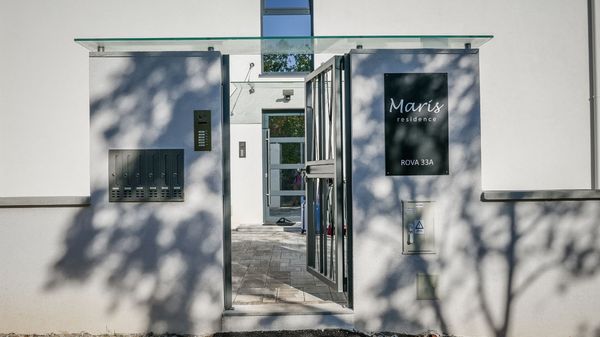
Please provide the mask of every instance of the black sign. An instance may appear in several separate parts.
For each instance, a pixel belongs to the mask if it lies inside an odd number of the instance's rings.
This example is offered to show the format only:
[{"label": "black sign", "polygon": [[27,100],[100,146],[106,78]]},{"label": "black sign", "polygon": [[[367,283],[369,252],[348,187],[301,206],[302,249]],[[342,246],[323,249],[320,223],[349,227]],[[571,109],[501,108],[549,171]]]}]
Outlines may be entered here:
[{"label": "black sign", "polygon": [[386,175],[449,175],[448,155],[449,151],[448,130],[448,85],[446,73],[391,73],[384,75],[385,123],[385,163]]}]

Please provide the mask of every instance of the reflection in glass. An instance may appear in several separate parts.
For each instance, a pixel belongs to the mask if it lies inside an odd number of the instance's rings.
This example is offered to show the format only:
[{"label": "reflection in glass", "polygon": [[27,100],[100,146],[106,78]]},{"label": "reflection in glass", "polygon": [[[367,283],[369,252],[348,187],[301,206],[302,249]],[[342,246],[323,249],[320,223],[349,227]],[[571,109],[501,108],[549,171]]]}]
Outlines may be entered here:
[{"label": "reflection in glass", "polygon": [[296,115],[292,116],[288,115],[284,115],[282,116],[269,116],[269,122],[270,137],[304,137],[304,115]]},{"label": "reflection in glass", "polygon": [[278,187],[278,190],[285,191],[304,190],[304,186],[301,174],[299,170],[293,169],[275,169],[271,171],[272,184],[277,184],[272,187]]},{"label": "reflection in glass", "polygon": [[301,198],[300,196],[284,196],[280,197],[280,206],[283,207],[298,207],[300,206]]},{"label": "reflection in glass", "polygon": [[311,36],[311,19],[310,15],[264,15],[263,19],[262,36],[266,37],[283,36]]},{"label": "reflection in glass", "polygon": [[292,164],[303,163],[302,152],[302,148],[301,143],[281,143],[281,164]]},{"label": "reflection in glass", "polygon": [[[310,14],[300,14],[272,15],[264,14],[262,22],[262,37],[284,37],[307,36],[312,36],[312,18]],[[313,63],[313,55],[301,53],[279,53],[275,54],[263,54],[263,72],[311,72]]]},{"label": "reflection in glass", "polygon": [[293,9],[301,8],[308,9],[309,7],[309,0],[265,0],[264,5],[266,9],[287,8],[295,8]]}]

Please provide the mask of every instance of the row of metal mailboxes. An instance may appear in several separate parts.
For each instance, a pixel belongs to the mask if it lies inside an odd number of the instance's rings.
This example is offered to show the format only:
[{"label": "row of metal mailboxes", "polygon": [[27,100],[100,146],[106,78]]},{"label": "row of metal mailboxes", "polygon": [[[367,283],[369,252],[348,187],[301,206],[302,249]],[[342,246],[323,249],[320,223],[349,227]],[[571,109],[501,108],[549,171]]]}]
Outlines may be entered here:
[{"label": "row of metal mailboxes", "polygon": [[123,188],[115,187],[111,188],[109,196],[109,201],[183,201],[184,197],[184,192],[182,187],[176,186],[171,189],[167,187],[157,187],[153,186],[149,187],[141,187],[124,187]]},{"label": "row of metal mailboxes", "polygon": [[184,174],[184,149],[139,149],[131,150],[111,149],[109,153],[109,201],[183,201]]}]

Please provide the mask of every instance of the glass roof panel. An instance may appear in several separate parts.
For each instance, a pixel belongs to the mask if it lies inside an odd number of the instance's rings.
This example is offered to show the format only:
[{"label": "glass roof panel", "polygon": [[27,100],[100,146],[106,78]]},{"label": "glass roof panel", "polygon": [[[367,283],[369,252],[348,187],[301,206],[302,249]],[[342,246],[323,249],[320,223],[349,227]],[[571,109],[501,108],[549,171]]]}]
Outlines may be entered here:
[{"label": "glass roof panel", "polygon": [[379,35],[375,36],[296,36],[274,37],[178,37],[126,38],[76,38],[75,41],[92,52],[102,51],[107,52],[167,51],[201,51],[212,50],[219,51],[223,54],[236,55],[285,54],[295,53],[314,54],[344,54],[355,48],[374,49],[421,49],[428,48],[447,49],[478,48],[492,39],[492,35]]}]

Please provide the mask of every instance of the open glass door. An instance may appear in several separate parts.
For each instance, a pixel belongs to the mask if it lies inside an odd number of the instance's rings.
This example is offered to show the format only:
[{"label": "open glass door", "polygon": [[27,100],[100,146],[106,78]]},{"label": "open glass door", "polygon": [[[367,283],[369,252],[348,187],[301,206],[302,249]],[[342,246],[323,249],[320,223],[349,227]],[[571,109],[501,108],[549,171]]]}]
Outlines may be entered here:
[{"label": "open glass door", "polygon": [[335,56],[305,78],[306,107],[305,116],[306,158],[305,172],[306,190],[307,256],[307,270],[336,291],[348,293],[351,289],[350,277],[351,271],[351,263],[349,263],[351,244],[351,231],[348,214],[350,209],[347,194],[346,177],[348,173],[346,159],[349,154],[346,142],[347,119],[344,113],[346,99],[344,81],[343,56]]}]

